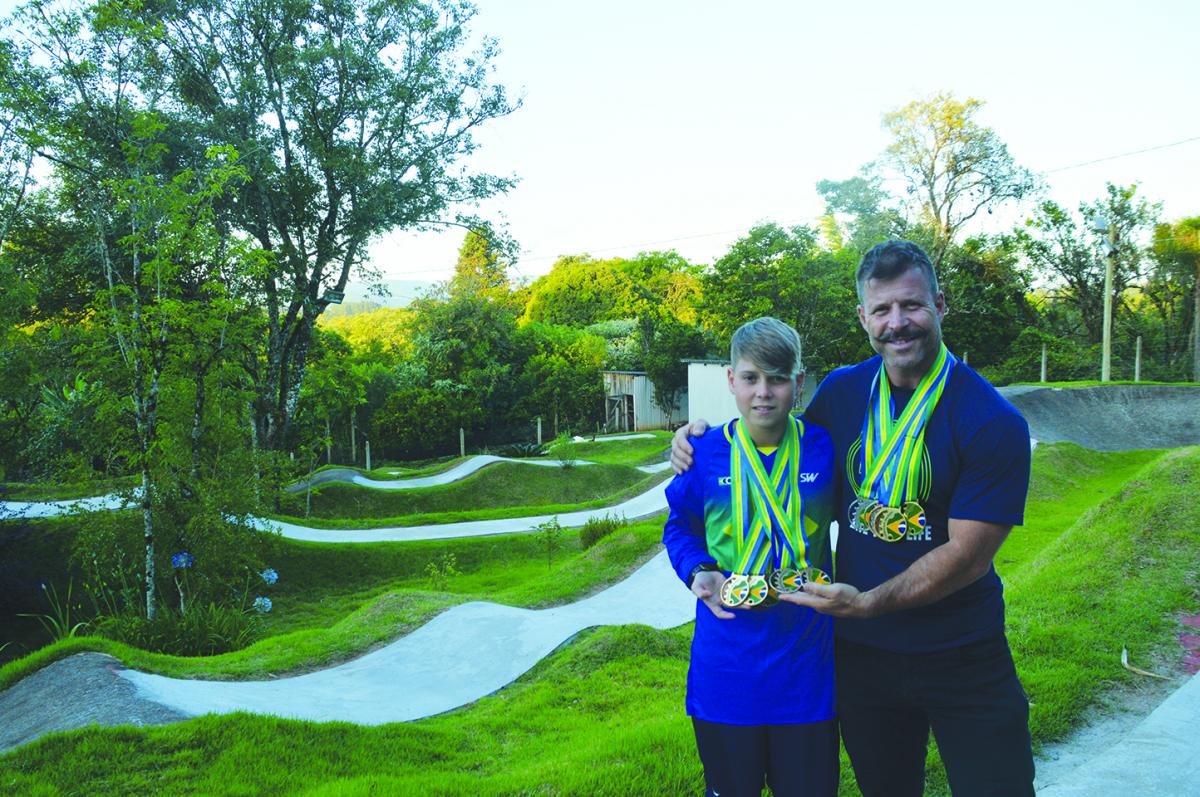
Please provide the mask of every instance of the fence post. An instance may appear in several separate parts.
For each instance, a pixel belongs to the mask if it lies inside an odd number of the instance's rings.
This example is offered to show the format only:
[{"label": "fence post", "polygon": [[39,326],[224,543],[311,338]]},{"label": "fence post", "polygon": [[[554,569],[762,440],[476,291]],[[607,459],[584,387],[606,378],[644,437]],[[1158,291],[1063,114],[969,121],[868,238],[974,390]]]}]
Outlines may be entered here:
[{"label": "fence post", "polygon": [[1142,336],[1138,336],[1136,340],[1136,347],[1135,364],[1134,379],[1135,383],[1140,382],[1140,374],[1142,354]]},{"label": "fence post", "polygon": [[969,351],[964,350],[962,358],[963,365],[969,365]]},{"label": "fence post", "polygon": [[543,441],[542,426],[542,418],[539,414],[537,417],[537,442],[538,446],[541,446]]},{"label": "fence post", "polygon": [[370,471],[372,469],[370,445],[369,439],[364,439],[365,457],[365,462],[366,470]]},{"label": "fence post", "polygon": [[326,438],[325,437],[327,465],[328,464],[332,465],[332,440],[329,417],[325,417],[325,422]]},{"label": "fence post", "polygon": [[459,430],[460,446],[460,456],[465,458],[465,431],[461,426]]},{"label": "fence post", "polygon": [[1047,345],[1044,343],[1042,347],[1041,366],[1040,383],[1047,383]]}]

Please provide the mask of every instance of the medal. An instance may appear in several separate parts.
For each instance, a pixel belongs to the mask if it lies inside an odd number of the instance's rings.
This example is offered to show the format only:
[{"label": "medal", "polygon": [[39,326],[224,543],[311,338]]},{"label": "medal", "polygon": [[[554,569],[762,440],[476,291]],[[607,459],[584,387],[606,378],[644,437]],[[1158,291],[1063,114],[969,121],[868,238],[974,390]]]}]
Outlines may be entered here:
[{"label": "medal", "polygon": [[874,503],[872,499],[862,496],[858,496],[850,505],[848,512],[849,521],[852,529],[859,531],[866,531],[864,516],[866,512]]},{"label": "medal", "polygon": [[729,608],[735,608],[745,602],[749,593],[749,586],[747,576],[740,574],[732,574],[722,585],[720,591],[721,604]]},{"label": "medal", "polygon": [[888,542],[896,542],[903,539],[907,533],[907,521],[901,509],[893,507],[885,507],[883,512],[879,516],[873,529],[878,537]]},{"label": "medal", "polygon": [[806,567],[798,573],[802,584],[811,582],[820,584],[827,585],[832,583],[830,576],[820,569],[815,567]]},{"label": "medal", "polygon": [[767,577],[762,575],[752,575],[747,577],[747,593],[742,604],[746,608],[751,608],[756,607],[764,603],[768,597],[769,589]]},{"label": "medal", "polygon": [[905,517],[909,530],[918,533],[924,531],[926,524],[926,520],[924,510],[920,503],[913,501],[907,501],[901,506],[901,510]]},{"label": "medal", "polygon": [[800,591],[802,583],[801,578],[801,572],[791,567],[785,567],[778,570],[773,571],[768,578],[769,584],[776,594],[786,594]]},{"label": "medal", "polygon": [[883,516],[888,508],[876,501],[870,508],[866,515],[866,528],[875,536],[882,539],[882,531],[879,525],[881,523]]}]

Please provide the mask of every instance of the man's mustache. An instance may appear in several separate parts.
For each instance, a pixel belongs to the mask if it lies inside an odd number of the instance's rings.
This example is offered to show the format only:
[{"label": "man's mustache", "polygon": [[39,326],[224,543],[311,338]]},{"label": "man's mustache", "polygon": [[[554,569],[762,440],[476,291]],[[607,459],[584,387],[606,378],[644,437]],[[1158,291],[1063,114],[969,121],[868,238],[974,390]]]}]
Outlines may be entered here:
[{"label": "man's mustache", "polygon": [[924,337],[928,334],[928,331],[917,327],[906,327],[901,329],[883,333],[876,338],[879,342],[884,343],[890,342],[898,338],[914,340]]}]

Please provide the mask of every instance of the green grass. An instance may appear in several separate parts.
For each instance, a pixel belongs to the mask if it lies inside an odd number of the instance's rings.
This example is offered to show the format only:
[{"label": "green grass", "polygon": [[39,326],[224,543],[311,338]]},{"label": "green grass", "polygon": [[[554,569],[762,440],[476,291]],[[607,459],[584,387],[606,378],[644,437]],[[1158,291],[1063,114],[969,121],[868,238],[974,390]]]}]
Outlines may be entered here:
[{"label": "green grass", "polygon": [[[455,456],[428,461],[420,461],[411,463],[385,464],[371,470],[351,465],[327,464],[316,469],[313,473],[320,473],[327,470],[335,469],[352,470],[369,478],[380,481],[399,480],[430,475],[446,471],[468,458]],[[397,474],[390,471],[402,471]]]},{"label": "green grass", "polygon": [[[426,720],[371,728],[335,723],[318,724],[244,715],[206,717],[163,728],[88,729],[49,736],[0,759],[0,788],[14,794],[198,794],[413,795],[440,794],[650,795],[699,793],[700,770],[682,703],[691,626],[662,631],[639,627],[602,628],[579,636],[509,688],[465,708]],[[1029,517],[1050,517],[1053,504],[1100,499],[1059,533],[1031,534],[1011,551],[1026,529],[1017,529],[1000,554],[1020,553],[1005,573],[1010,639],[1032,706],[1031,725],[1036,745],[1061,737],[1105,690],[1137,682],[1120,664],[1121,645],[1127,645],[1135,662],[1168,668],[1177,661],[1175,616],[1196,609],[1200,575],[1200,506],[1200,449],[1104,456],[1062,444],[1038,447]],[[374,564],[368,554],[360,562],[364,579],[385,579],[389,563]],[[929,794],[948,793],[934,756]],[[335,566],[316,582],[326,584],[311,595],[336,593]],[[316,558],[349,546],[294,548]],[[856,794],[844,765],[842,795]],[[583,574],[591,565],[572,559]],[[1135,476],[1111,490],[1129,472]]]},{"label": "green grass", "polygon": [[[659,430],[637,434],[652,434],[653,438],[643,438],[605,442],[602,437],[596,442],[568,443],[567,448],[572,458],[600,463],[613,464],[645,465],[665,460],[670,447],[672,433]],[[551,451],[551,456],[563,456],[557,447]]]},{"label": "green grass", "polygon": [[39,502],[73,500],[101,495],[120,490],[131,489],[140,483],[140,476],[125,476],[106,479],[101,479],[67,483],[51,484],[37,484],[14,482],[0,483],[0,500],[19,501],[35,501]]},{"label": "green grass", "polygon": [[[607,499],[645,481],[647,475],[632,467],[623,465],[595,465],[565,469],[503,462],[489,466],[462,480],[445,485],[403,490],[386,490],[346,484],[330,484],[312,490],[312,518],[354,520],[369,518],[397,519],[403,516],[422,516],[479,511],[480,506],[495,509],[528,507],[532,510],[520,514],[541,514],[536,508],[549,505],[584,504]],[[280,514],[303,517],[306,499],[304,492],[284,496]],[[445,522],[425,519],[416,522]]]}]

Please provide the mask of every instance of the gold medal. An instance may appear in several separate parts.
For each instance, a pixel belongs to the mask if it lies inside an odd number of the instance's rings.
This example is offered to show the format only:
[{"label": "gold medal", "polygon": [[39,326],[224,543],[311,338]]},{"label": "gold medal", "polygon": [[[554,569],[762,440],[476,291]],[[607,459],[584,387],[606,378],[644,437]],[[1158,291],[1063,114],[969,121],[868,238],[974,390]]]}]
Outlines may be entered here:
[{"label": "gold medal", "polygon": [[790,567],[784,567],[771,573],[768,579],[771,588],[778,594],[785,594],[797,592],[801,589],[800,571]]},{"label": "gold medal", "polygon": [[885,507],[883,512],[876,516],[874,528],[877,536],[886,542],[897,542],[904,539],[907,533],[907,522],[901,508]]},{"label": "gold medal", "polygon": [[879,523],[880,524],[883,516],[888,508],[876,501],[871,507],[865,516],[866,526],[867,530],[877,537],[882,538],[882,534]]},{"label": "gold medal", "polygon": [[924,510],[920,503],[913,501],[907,501],[901,506],[901,510],[905,518],[909,531],[918,532],[924,532],[926,525],[926,519]]},{"label": "gold medal", "polygon": [[763,604],[767,599],[769,592],[769,585],[766,577],[762,575],[750,575],[747,579],[747,592],[742,605],[747,608],[752,608]]},{"label": "gold medal", "polygon": [[749,593],[749,586],[747,576],[740,574],[733,574],[721,585],[720,594],[721,603],[728,608],[735,608],[745,602]]}]

